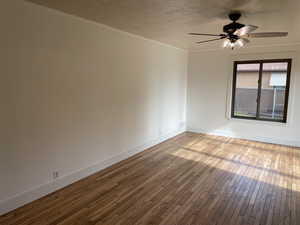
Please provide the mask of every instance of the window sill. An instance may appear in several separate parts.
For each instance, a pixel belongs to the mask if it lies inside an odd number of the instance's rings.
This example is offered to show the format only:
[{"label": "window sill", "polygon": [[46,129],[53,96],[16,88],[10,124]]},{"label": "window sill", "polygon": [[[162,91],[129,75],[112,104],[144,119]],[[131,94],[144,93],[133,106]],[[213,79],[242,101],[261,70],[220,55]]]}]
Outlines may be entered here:
[{"label": "window sill", "polygon": [[248,124],[263,125],[276,126],[283,127],[287,127],[289,126],[289,122],[288,121],[284,123],[284,122],[267,121],[261,120],[246,119],[242,118],[236,118],[229,116],[231,117],[227,117],[228,120],[234,122],[246,123]]}]

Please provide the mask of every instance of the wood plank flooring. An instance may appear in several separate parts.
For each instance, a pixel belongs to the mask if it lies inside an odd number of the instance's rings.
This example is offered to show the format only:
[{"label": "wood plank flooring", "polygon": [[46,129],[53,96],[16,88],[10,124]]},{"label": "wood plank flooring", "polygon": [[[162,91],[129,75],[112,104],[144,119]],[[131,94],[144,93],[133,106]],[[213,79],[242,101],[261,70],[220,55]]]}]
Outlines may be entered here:
[{"label": "wood plank flooring", "polygon": [[184,133],[91,176],[45,197],[0,217],[0,225],[138,225],[300,225],[300,149],[283,146],[229,138],[189,133]]}]

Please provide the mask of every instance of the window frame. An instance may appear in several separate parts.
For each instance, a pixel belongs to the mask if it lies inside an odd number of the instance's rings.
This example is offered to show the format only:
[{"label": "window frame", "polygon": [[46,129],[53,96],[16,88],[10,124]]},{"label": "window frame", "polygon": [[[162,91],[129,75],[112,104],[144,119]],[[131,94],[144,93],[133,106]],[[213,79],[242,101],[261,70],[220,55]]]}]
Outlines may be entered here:
[{"label": "window frame", "polygon": [[[290,90],[291,72],[292,60],[291,58],[288,58],[284,59],[270,59],[256,60],[252,60],[234,61],[233,66],[233,74],[232,89],[231,114],[231,118],[240,119],[252,120],[263,121],[276,122],[283,123],[287,123],[288,107],[289,94]],[[259,117],[260,111],[261,88],[262,84],[263,68],[263,64],[266,63],[275,63],[278,62],[284,62],[288,63],[287,70],[286,89],[284,107],[283,120],[273,119],[261,118]],[[237,116],[234,112],[236,88],[237,74],[237,65],[239,64],[259,64],[259,75],[257,95],[257,104],[256,115],[255,117]]]}]

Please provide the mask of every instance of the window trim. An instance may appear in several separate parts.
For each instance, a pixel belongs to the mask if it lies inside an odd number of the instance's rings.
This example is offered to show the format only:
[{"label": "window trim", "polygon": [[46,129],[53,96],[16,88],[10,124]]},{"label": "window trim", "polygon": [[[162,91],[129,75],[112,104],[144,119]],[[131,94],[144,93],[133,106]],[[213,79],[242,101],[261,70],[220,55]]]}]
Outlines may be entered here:
[{"label": "window trim", "polygon": [[[283,123],[287,123],[288,108],[288,104],[290,88],[291,72],[291,68],[292,60],[291,58],[288,58],[284,59],[272,59],[256,60],[252,60],[234,61],[233,66],[233,72],[232,89],[231,114],[231,118],[242,119],[250,120],[265,121]],[[286,89],[283,119],[281,120],[263,118],[259,118],[260,106],[261,92],[263,63],[272,63],[275,62],[286,62],[288,63],[287,72]],[[257,107],[256,116],[252,117],[238,116],[234,114],[235,98],[236,91],[237,71],[237,65],[239,64],[259,64],[259,77],[258,84],[257,103]]]}]

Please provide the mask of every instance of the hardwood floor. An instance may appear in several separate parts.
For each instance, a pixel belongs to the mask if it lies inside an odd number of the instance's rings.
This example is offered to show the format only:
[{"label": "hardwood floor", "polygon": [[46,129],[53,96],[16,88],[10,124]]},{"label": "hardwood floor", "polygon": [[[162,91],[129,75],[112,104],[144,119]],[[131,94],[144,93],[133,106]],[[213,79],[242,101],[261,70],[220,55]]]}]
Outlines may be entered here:
[{"label": "hardwood floor", "polygon": [[96,225],[231,225],[300,225],[300,149],[296,148],[229,138],[189,133],[184,133],[89,177],[5,215],[0,218],[1,225]]}]

